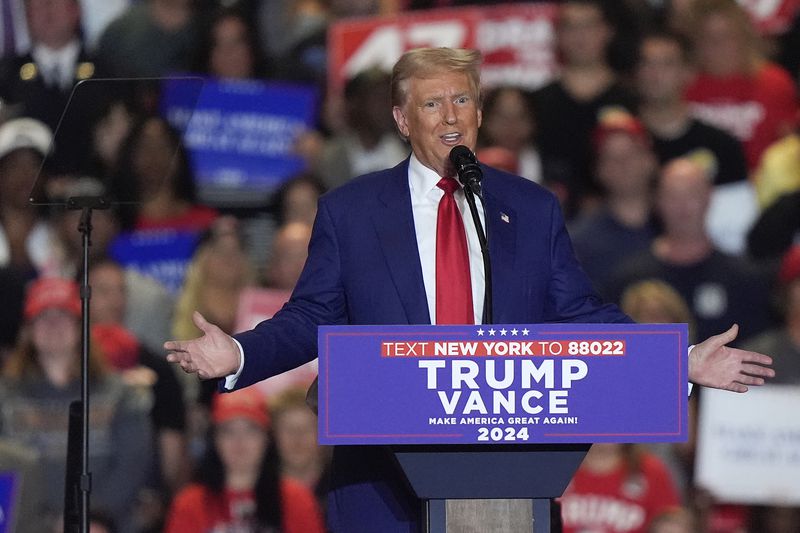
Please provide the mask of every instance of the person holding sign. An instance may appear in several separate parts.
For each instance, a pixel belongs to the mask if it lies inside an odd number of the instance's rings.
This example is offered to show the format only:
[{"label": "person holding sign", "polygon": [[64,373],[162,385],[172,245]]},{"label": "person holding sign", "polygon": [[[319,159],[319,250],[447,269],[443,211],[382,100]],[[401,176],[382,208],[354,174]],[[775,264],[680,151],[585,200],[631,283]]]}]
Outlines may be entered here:
[{"label": "person holding sign", "polygon": [[[321,197],[306,264],[290,301],[270,320],[231,338],[196,312],[193,319],[205,335],[191,341],[165,343],[169,361],[202,378],[225,378],[224,389],[239,389],[302,364],[317,356],[317,326],[332,324],[480,324],[484,305],[484,271],[476,231],[449,157],[456,145],[474,150],[481,120],[479,66],[479,51],[429,47],[405,53],[394,67],[392,81],[392,111],[399,133],[411,143],[412,155],[394,168],[362,176]],[[493,270],[494,322],[502,323],[589,322],[631,322],[617,307],[600,302],[574,256],[557,200],[551,193],[528,180],[481,165],[485,216]],[[382,448],[348,446],[334,449],[328,517],[332,531],[418,532],[420,522],[420,507]],[[770,357],[725,346],[738,334],[736,326],[693,347],[689,357],[689,376],[694,383],[743,392],[773,375]]]}]

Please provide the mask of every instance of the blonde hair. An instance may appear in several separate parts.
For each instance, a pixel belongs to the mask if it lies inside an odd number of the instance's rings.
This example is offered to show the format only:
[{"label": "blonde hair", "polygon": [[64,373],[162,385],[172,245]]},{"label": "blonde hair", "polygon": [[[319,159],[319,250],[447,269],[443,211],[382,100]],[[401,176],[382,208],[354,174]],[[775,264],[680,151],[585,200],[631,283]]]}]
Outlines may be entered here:
[{"label": "blonde hair", "polygon": [[633,283],[626,288],[621,297],[620,306],[623,311],[636,321],[640,321],[642,309],[645,305],[655,303],[669,319],[669,323],[687,323],[689,327],[689,339],[694,338],[694,323],[692,314],[689,307],[683,297],[671,286],[667,283],[656,279],[649,279]]},{"label": "blonde hair", "polygon": [[391,81],[391,100],[393,106],[402,107],[407,101],[407,81],[411,78],[423,78],[432,77],[443,72],[454,72],[466,74],[476,99],[480,102],[480,66],[483,58],[479,51],[470,49],[458,49],[442,47],[440,48],[419,48],[408,51],[398,60],[393,69]]},{"label": "blonde hair", "polygon": [[[222,237],[229,234],[221,231],[214,229],[211,234],[210,238],[201,244],[196,251],[192,260],[187,268],[182,288],[177,299],[172,325],[172,334],[175,339],[186,340],[194,338],[203,333],[193,324],[192,315],[195,310],[203,311],[203,291],[206,285],[207,270],[206,266],[212,251],[212,246]],[[245,256],[244,271],[239,281],[239,289],[253,284],[255,279],[255,272],[249,260]]]}]

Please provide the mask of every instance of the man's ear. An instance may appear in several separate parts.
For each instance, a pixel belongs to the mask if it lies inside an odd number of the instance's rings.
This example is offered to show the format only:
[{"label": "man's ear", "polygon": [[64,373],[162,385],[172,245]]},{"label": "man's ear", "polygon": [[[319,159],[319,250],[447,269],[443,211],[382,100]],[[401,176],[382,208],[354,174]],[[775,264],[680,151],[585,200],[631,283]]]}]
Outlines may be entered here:
[{"label": "man's ear", "polygon": [[400,133],[403,137],[408,138],[409,136],[409,130],[407,122],[405,115],[402,110],[399,106],[394,106],[392,109],[393,116],[397,127]]}]

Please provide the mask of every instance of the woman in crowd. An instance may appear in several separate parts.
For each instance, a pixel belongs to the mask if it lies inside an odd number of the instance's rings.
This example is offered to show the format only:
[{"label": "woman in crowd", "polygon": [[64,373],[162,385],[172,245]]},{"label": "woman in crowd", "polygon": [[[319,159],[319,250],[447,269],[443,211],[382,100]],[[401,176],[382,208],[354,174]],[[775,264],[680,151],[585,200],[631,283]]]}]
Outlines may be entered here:
[{"label": "woman in crowd", "polygon": [[112,180],[111,195],[113,199],[124,203],[121,213],[123,229],[129,230],[170,229],[200,232],[209,228],[217,215],[216,210],[197,204],[195,185],[187,154],[184,149],[178,132],[165,120],[158,116],[147,116],[134,124],[120,154],[119,163],[116,174]]},{"label": "woman in crowd", "polygon": [[277,456],[270,433],[270,420],[264,396],[254,387],[216,396],[213,403],[211,442],[208,447],[206,456],[197,473],[197,482],[187,487],[176,496],[167,522],[166,533],[209,533],[219,531],[306,533],[322,533],[323,526],[319,509],[310,491],[298,483],[280,476]]},{"label": "woman in crowd", "polygon": [[[69,403],[80,396],[81,330],[81,309],[77,286],[73,281],[57,278],[46,278],[34,282],[27,294],[24,309],[24,323],[16,350],[6,362],[0,381],[0,403],[2,409],[0,434],[14,439],[40,454],[45,490],[42,496],[45,507],[42,511],[54,525],[60,520],[64,502],[64,487]],[[106,510],[118,525],[126,525],[120,531],[132,531],[134,523],[132,513],[136,495],[145,482],[153,456],[149,420],[150,399],[145,390],[129,388],[118,378],[106,372],[97,353],[91,352],[89,362],[92,399],[90,425],[91,442],[89,468],[93,475],[92,508]]]},{"label": "woman in crowd", "polygon": [[201,42],[194,70],[220,79],[247,79],[264,78],[267,74],[266,62],[261,52],[255,30],[242,11],[236,8],[222,8],[213,16],[201,36]]}]

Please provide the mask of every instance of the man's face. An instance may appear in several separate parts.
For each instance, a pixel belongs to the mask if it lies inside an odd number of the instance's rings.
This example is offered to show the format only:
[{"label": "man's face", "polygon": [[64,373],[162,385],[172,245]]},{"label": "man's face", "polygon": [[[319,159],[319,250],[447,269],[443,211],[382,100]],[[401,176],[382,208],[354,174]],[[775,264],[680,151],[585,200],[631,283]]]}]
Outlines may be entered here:
[{"label": "man's face", "polygon": [[669,100],[680,99],[684,89],[690,79],[691,71],[683,59],[680,45],[672,41],[653,38],[644,41],[640,49],[640,58],[637,70],[637,82],[639,93],[645,101],[655,102]]},{"label": "man's face", "polygon": [[77,36],[77,31],[80,20],[80,8],[76,0],[27,0],[26,5],[27,18],[32,40],[52,48],[59,48]]},{"label": "man's face", "polygon": [[657,164],[655,157],[648,147],[641,141],[626,133],[616,132],[608,135],[599,148],[597,156],[597,176],[599,180],[607,190],[609,195],[615,196],[636,194],[645,195],[649,193],[650,181]]},{"label": "man's face", "polygon": [[702,168],[692,162],[684,160],[678,160],[669,164],[662,170],[657,191],[656,203],[666,234],[676,237],[690,237],[694,238],[705,233],[705,219],[711,193],[711,185]]},{"label": "man's face", "polygon": [[467,74],[458,72],[447,72],[432,78],[410,78],[407,82],[406,101],[402,107],[394,106],[393,111],[394,118],[400,132],[409,139],[413,151],[422,164],[434,170],[441,176],[447,176],[453,173],[448,157],[453,147],[463,144],[474,151],[476,145],[478,129],[481,123],[482,117],[476,92],[471,86]]},{"label": "man's face", "polygon": [[561,52],[563,61],[568,65],[589,65],[605,61],[605,50],[613,35],[613,31],[603,17],[602,9],[595,5],[576,3],[566,3],[561,6],[557,29],[557,38],[559,50]]}]

